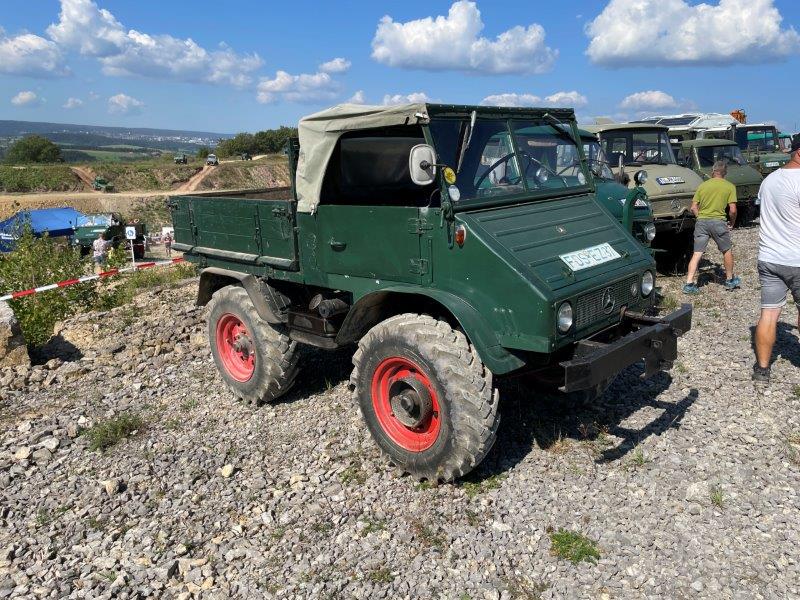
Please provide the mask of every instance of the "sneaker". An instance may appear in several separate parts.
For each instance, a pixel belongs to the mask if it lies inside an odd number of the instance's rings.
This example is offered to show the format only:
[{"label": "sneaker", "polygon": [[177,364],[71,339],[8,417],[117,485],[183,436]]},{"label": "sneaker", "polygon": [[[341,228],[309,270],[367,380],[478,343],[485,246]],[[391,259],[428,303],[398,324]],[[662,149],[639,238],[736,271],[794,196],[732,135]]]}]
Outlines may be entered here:
[{"label": "sneaker", "polygon": [[731,291],[740,287],[741,281],[740,277],[734,275],[734,277],[724,282],[724,286],[730,291]]},{"label": "sneaker", "polygon": [[756,363],[753,367],[752,379],[754,382],[765,383],[769,383],[770,379],[770,367],[765,368],[761,367]]},{"label": "sneaker", "polygon": [[686,283],[683,287],[683,293],[691,295],[695,295],[699,293],[699,289],[696,284],[692,283]]}]

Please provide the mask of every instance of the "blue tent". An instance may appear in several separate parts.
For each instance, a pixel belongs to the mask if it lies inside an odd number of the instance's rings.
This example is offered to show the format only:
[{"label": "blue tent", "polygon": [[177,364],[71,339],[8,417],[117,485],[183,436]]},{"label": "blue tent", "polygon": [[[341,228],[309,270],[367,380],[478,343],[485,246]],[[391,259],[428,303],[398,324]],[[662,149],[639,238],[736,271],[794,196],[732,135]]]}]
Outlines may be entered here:
[{"label": "blue tent", "polygon": [[73,235],[76,223],[85,216],[70,206],[69,207],[55,208],[28,210],[21,211],[4,221],[0,222],[0,252],[7,252],[13,249],[14,243],[25,224],[29,222],[35,236],[40,236],[47,232],[50,237],[63,237]]}]

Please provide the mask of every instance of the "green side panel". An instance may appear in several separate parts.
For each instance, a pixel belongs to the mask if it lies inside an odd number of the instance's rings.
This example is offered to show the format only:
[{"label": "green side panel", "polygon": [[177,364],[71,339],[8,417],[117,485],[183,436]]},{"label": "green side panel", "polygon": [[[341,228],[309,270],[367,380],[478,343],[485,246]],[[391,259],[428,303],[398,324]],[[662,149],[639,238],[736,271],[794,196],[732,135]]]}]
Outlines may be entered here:
[{"label": "green side panel", "polygon": [[192,202],[187,198],[183,198],[179,197],[171,199],[169,204],[171,211],[172,222],[174,231],[174,242],[182,243],[191,246],[195,245],[192,211]]},{"label": "green side panel", "polygon": [[[643,261],[648,263],[652,260],[641,245],[606,211],[601,208],[591,196],[587,195],[563,200],[543,201],[538,203],[470,213],[463,216],[491,248],[518,263],[529,279],[540,288],[556,292],[576,286],[598,284],[629,272]],[[621,257],[596,266],[573,272],[559,256],[564,254],[589,248],[604,243],[609,243]]]},{"label": "green side panel", "polygon": [[416,207],[320,205],[316,213],[316,260],[320,270],[326,273],[379,279],[391,281],[419,283],[427,265],[420,262],[420,235],[417,230],[419,211]]}]

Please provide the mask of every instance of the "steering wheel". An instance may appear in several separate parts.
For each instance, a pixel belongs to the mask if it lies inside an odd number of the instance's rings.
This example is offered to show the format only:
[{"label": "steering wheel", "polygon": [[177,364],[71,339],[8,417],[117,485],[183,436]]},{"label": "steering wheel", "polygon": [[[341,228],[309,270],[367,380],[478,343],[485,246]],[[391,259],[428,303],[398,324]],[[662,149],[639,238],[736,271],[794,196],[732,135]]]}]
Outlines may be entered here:
[{"label": "steering wheel", "polygon": [[[561,179],[565,186],[568,187],[565,178],[561,177],[556,171],[542,163],[527,152],[521,150],[520,155],[527,159],[527,163],[522,170],[523,175],[521,175],[514,181],[508,180],[509,184],[514,185],[520,183],[524,175],[534,162],[557,177]],[[496,167],[511,160],[516,155],[515,151],[502,157],[492,164],[482,176],[478,180],[474,185],[477,190],[483,182]]]}]

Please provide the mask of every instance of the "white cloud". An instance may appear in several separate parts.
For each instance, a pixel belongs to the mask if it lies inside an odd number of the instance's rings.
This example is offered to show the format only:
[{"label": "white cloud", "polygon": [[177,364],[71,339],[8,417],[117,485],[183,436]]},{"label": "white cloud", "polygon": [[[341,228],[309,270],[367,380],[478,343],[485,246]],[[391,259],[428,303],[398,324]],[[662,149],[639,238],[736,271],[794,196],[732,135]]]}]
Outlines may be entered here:
[{"label": "white cloud", "polygon": [[576,91],[572,91],[568,92],[560,91],[543,98],[539,96],[531,94],[504,93],[491,95],[484,98],[481,102],[482,105],[493,106],[528,107],[555,107],[578,108],[588,105],[588,99],[583,95]]},{"label": "white cloud", "polygon": [[89,100],[94,101],[100,98],[100,94],[99,94],[94,91],[89,91],[88,95],[89,99]]},{"label": "white cloud", "polygon": [[11,103],[15,106],[22,107],[32,107],[37,106],[43,102],[34,91],[21,91],[11,99]]},{"label": "white cloud", "polygon": [[312,102],[332,100],[338,95],[340,87],[339,83],[333,80],[329,74],[324,72],[319,72],[312,74],[305,74],[293,75],[285,71],[279,70],[273,79],[262,78],[257,87],[257,99],[261,104],[273,103],[281,100],[292,102]]},{"label": "white cloud", "polygon": [[800,34],[792,27],[781,29],[782,16],[771,0],[721,0],[716,3],[689,4],[686,0],[611,0],[605,8],[585,29],[591,41],[586,52],[593,63],[612,67],[633,66],[762,63],[784,58],[800,52]]},{"label": "white cloud", "polygon": [[419,103],[432,102],[433,100],[427,96],[427,94],[423,92],[414,92],[406,95],[400,94],[396,94],[392,95],[386,94],[383,99],[383,105],[394,105],[412,103]]},{"label": "white cloud", "polygon": [[358,104],[365,104],[366,102],[365,94],[363,90],[357,90],[351,97],[346,100],[347,103]]},{"label": "white cloud", "polygon": [[52,40],[65,48],[77,50],[81,55],[98,58],[105,74],[115,76],[137,76],[247,87],[252,83],[252,73],[264,63],[257,54],[239,55],[223,43],[216,50],[207,50],[189,38],[183,39],[164,34],[153,35],[126,28],[108,10],[100,9],[93,0],[61,0],[60,21],[48,27],[47,31]]},{"label": "white cloud", "polygon": [[485,26],[475,2],[464,0],[458,0],[451,5],[447,16],[428,17],[403,23],[394,21],[388,14],[380,20],[372,44],[372,56],[376,61],[391,66],[435,71],[450,70],[484,74],[524,73],[533,74],[544,73],[551,69],[559,52],[545,45],[545,29],[540,25],[516,26],[500,34],[493,41],[479,35]]},{"label": "white cloud", "polygon": [[620,108],[628,110],[658,110],[678,107],[678,102],[672,96],[662,91],[656,90],[650,90],[632,94],[624,98],[620,104]]},{"label": "white cloud", "polygon": [[561,91],[545,97],[546,106],[572,108],[581,108],[588,105],[588,98],[576,91],[571,91],[567,92]]},{"label": "white cloud", "polygon": [[541,97],[530,94],[504,93],[502,94],[496,94],[485,97],[481,102],[482,105],[491,106],[524,107],[540,106],[543,103]]},{"label": "white cloud", "polygon": [[81,107],[84,103],[82,99],[71,97],[70,96],[63,106],[63,108],[68,109],[73,109]]},{"label": "white cloud", "polygon": [[348,71],[351,65],[351,62],[341,57],[338,57],[319,65],[319,71],[329,73],[342,73]]},{"label": "white cloud", "polygon": [[108,109],[109,113],[114,114],[126,115],[131,114],[137,114],[141,112],[145,105],[142,101],[122,93],[108,98]]},{"label": "white cloud", "polygon": [[57,45],[51,41],[36,35],[28,33],[24,33],[14,36],[7,36],[4,30],[0,27],[0,73],[4,74],[37,77],[51,77],[65,75],[69,72],[64,63],[63,55]]}]

